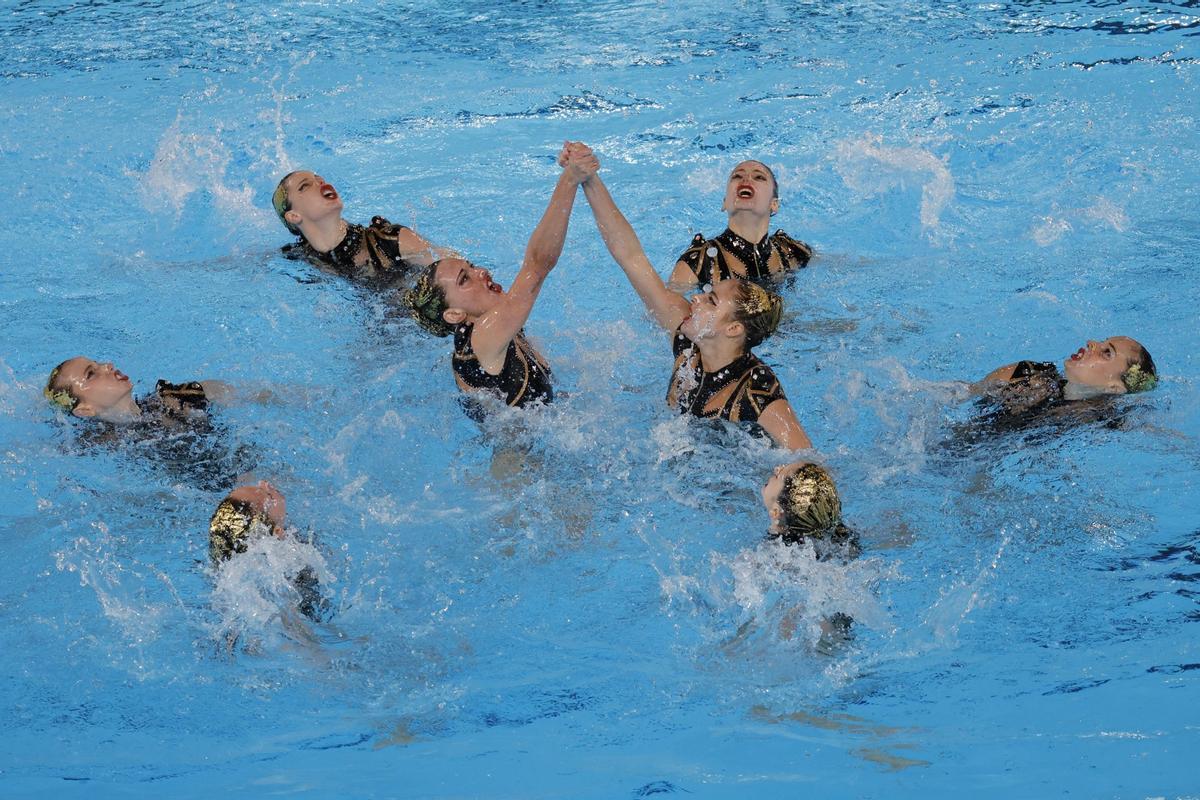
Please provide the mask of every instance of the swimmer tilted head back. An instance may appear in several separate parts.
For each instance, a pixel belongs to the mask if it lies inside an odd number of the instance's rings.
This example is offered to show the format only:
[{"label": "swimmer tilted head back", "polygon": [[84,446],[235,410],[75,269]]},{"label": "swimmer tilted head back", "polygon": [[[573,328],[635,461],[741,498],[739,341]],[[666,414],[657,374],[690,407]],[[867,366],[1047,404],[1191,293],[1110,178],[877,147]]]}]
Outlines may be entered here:
[{"label": "swimmer tilted head back", "polygon": [[[775,332],[782,315],[782,298],[758,285],[737,279],[719,282],[710,290],[695,296],[690,302],[665,284],[648,259],[633,228],[619,210],[594,168],[582,185],[607,248],[655,320],[672,335],[675,364],[667,400],[683,413],[758,425],[779,445],[792,450],[813,446],[794,413],[774,372],[750,350]],[[573,163],[576,151],[568,146],[562,157],[565,163]]]},{"label": "swimmer tilted head back", "polygon": [[545,211],[528,242],[520,270],[507,290],[493,279],[489,271],[461,258],[448,258],[437,261],[424,270],[404,297],[411,313],[423,329],[439,338],[454,334],[453,369],[458,387],[465,392],[488,392],[499,395],[507,405],[521,407],[533,402],[548,402],[552,399],[551,378],[547,363],[524,336],[523,329],[545,280],[560,257],[577,189],[586,172],[579,164],[565,168],[559,177]]},{"label": "swimmer tilted head back", "polygon": [[158,381],[154,394],[141,400],[134,398],[132,380],[110,362],[98,362],[83,356],[78,356],[62,362],[51,371],[43,392],[50,402],[77,417],[92,418],[114,423],[125,423],[142,419],[151,406],[167,415],[178,417],[205,410],[209,401],[227,398],[232,392],[230,386],[218,381],[196,381],[179,384]]},{"label": "swimmer tilted head back", "polygon": [[782,229],[769,236],[770,221],[780,208],[778,181],[774,173],[764,162],[748,159],[736,165],[727,181],[722,208],[729,216],[726,230],[711,240],[697,233],[688,249],[681,254],[669,280],[675,285],[712,284],[733,278],[768,279],[807,266],[813,251],[807,244],[789,237]]},{"label": "swimmer tilted head back", "polygon": [[410,228],[392,223],[376,215],[369,226],[357,225],[342,219],[343,203],[340,193],[319,175],[307,170],[289,172],[280,180],[272,196],[272,204],[276,214],[289,231],[299,237],[299,242],[283,249],[289,256],[303,258],[318,266],[330,269],[346,277],[363,280],[402,277],[428,264],[443,252]]},{"label": "swimmer tilted head back", "polygon": [[1124,336],[1114,336],[1101,341],[1089,340],[1073,354],[1064,359],[1062,375],[1052,362],[1022,361],[996,368],[974,387],[976,391],[998,401],[1006,414],[1018,414],[1059,402],[1085,399],[1093,397],[1150,391],[1157,386],[1158,378],[1156,366],[1149,352],[1137,340]]}]

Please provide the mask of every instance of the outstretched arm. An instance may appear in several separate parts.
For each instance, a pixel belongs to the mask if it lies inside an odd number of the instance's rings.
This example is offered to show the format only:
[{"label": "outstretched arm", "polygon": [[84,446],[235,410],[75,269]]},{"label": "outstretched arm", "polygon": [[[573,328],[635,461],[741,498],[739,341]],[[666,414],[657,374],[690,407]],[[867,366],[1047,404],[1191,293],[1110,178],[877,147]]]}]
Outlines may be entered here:
[{"label": "outstretched arm", "polygon": [[759,416],[758,422],[779,446],[791,450],[808,449],[813,446],[811,440],[795,415],[787,399],[777,399],[768,405]]},{"label": "outstretched arm", "polygon": [[404,227],[400,229],[397,235],[397,245],[400,256],[408,263],[423,267],[427,266],[436,260],[459,256],[452,249],[435,245],[411,228]]},{"label": "outstretched arm", "polygon": [[525,324],[546,278],[561,254],[578,185],[586,175],[582,164],[567,167],[558,179],[546,210],[528,242],[522,265],[506,295],[503,303],[483,316],[476,325],[472,337],[472,346],[484,367],[502,360],[508,345]]},{"label": "outstretched arm", "polygon": [[618,208],[598,175],[592,173],[583,184],[584,193],[590,205],[600,232],[611,255],[621,267],[647,308],[662,327],[673,332],[689,313],[689,303],[680,295],[669,289],[655,270],[646,255],[634,230]]}]

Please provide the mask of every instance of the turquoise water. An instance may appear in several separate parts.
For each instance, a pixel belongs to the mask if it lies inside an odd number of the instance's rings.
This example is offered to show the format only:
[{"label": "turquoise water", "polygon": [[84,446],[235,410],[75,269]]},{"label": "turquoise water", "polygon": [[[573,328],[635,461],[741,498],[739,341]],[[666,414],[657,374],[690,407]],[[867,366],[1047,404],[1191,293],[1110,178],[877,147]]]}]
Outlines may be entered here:
[{"label": "turquoise water", "polygon": [[[0,469],[3,473],[0,635],[4,650],[2,796],[636,797],[979,796],[1187,797],[1196,794],[1198,581],[1196,331],[1198,219],[1195,3],[686,3],[244,4],[17,3],[0,11],[0,155],[12,209],[0,231]],[[783,456],[748,438],[701,433],[663,407],[670,350],[605,252],[581,198],[563,256],[528,326],[555,369],[560,403],[513,425],[481,431],[458,408],[445,341],[427,339],[385,302],[277,255],[287,235],[269,211],[269,193],[283,171],[313,167],[342,191],[350,220],[382,213],[489,266],[507,286],[555,178],[554,154],[566,137],[593,145],[612,191],[664,272],[696,231],[720,232],[723,179],[740,158],[762,157],[781,177],[780,227],[816,246],[820,257],[789,285],[783,333],[760,347],[841,487],[847,520],[861,532],[865,557],[842,567],[765,543],[758,487]],[[223,410],[224,442],[251,445],[257,470],[287,493],[291,520],[312,544],[261,546],[258,558],[214,576],[206,566],[205,523],[222,492],[170,470],[145,449],[90,447],[39,396],[48,368],[77,352],[114,361],[147,392],[155,379],[220,378],[272,398]],[[1131,334],[1148,346],[1166,379],[1153,394],[1118,401],[1116,422],[953,447],[954,427],[969,417],[961,384],[1015,358],[1061,359],[1091,337]],[[311,626],[290,616],[281,573],[298,561],[318,566],[335,610],[330,622]],[[855,616],[854,640],[829,655],[817,648],[819,619],[835,610]]]}]

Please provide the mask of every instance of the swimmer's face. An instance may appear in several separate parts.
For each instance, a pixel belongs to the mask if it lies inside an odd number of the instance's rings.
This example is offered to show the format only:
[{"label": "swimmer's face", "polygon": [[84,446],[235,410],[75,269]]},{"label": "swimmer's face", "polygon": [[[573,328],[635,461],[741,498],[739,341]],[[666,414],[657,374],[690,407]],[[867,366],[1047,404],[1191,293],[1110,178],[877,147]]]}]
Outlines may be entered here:
[{"label": "swimmer's face", "polygon": [[447,258],[438,263],[435,279],[444,292],[447,303],[447,310],[443,315],[447,322],[454,324],[463,321],[451,312],[458,311],[470,317],[477,317],[493,309],[503,296],[503,286],[493,281],[489,271],[460,258]]},{"label": "swimmer's face", "polygon": [[286,522],[286,503],[284,497],[273,485],[266,481],[261,481],[257,484],[238,487],[227,496],[231,499],[249,504],[255,512],[265,514],[273,523],[275,535],[282,538],[284,534],[284,526]]},{"label": "swimmer's face", "polygon": [[1091,340],[1064,361],[1064,370],[1068,380],[1113,394],[1121,394],[1127,391],[1120,377],[1138,357],[1141,345],[1129,337],[1117,336],[1100,341]]},{"label": "swimmer's face", "polygon": [[691,310],[689,316],[685,318],[681,326],[682,333],[694,342],[721,335],[733,337],[744,333],[744,326],[735,320],[738,290],[736,281],[721,281],[710,291],[697,294],[691,299]]},{"label": "swimmer's face", "polygon": [[769,215],[778,210],[777,187],[772,175],[761,162],[751,160],[742,162],[735,167],[729,177],[723,207],[726,212],[731,214],[737,211],[749,211],[762,215]]},{"label": "swimmer's face", "polygon": [[87,417],[101,415],[128,400],[132,393],[132,384],[129,378],[110,362],[99,363],[81,356],[68,360],[60,369],[56,382],[57,386],[66,389],[78,401],[73,411],[76,416]]},{"label": "swimmer's face", "polygon": [[761,490],[761,496],[769,517],[769,531],[773,534],[778,535],[782,533],[784,512],[780,499],[785,481],[796,472],[799,467],[795,464],[785,464],[777,467]]},{"label": "swimmer's face", "polygon": [[297,171],[288,177],[285,183],[290,208],[284,215],[285,220],[299,227],[303,223],[323,220],[333,216],[340,217],[344,205],[336,189],[320,176],[308,171]]}]

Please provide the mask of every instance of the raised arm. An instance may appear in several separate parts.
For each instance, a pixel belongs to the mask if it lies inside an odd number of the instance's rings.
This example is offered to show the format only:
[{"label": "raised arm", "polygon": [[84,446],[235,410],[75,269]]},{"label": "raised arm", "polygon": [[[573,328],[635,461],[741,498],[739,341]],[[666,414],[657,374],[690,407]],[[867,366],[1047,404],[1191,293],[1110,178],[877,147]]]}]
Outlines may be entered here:
[{"label": "raised arm", "polygon": [[583,184],[584,194],[588,201],[603,239],[611,255],[621,267],[648,310],[652,313],[659,325],[673,332],[690,312],[690,305],[682,296],[668,288],[649,261],[634,230],[618,208],[598,175],[592,173]]},{"label": "raised arm", "polygon": [[795,415],[787,399],[777,399],[768,405],[759,416],[758,422],[779,446],[791,450],[812,448],[812,443],[806,432]]},{"label": "raised arm", "polygon": [[508,345],[525,324],[546,278],[561,254],[578,185],[586,175],[582,163],[565,168],[556,184],[546,210],[528,242],[521,268],[505,296],[504,301],[479,319],[472,335],[472,346],[484,366],[502,360]]},{"label": "raised arm", "polygon": [[400,256],[404,261],[418,266],[425,267],[437,260],[460,256],[450,248],[436,246],[413,229],[405,227],[400,229],[397,235],[397,245]]}]

